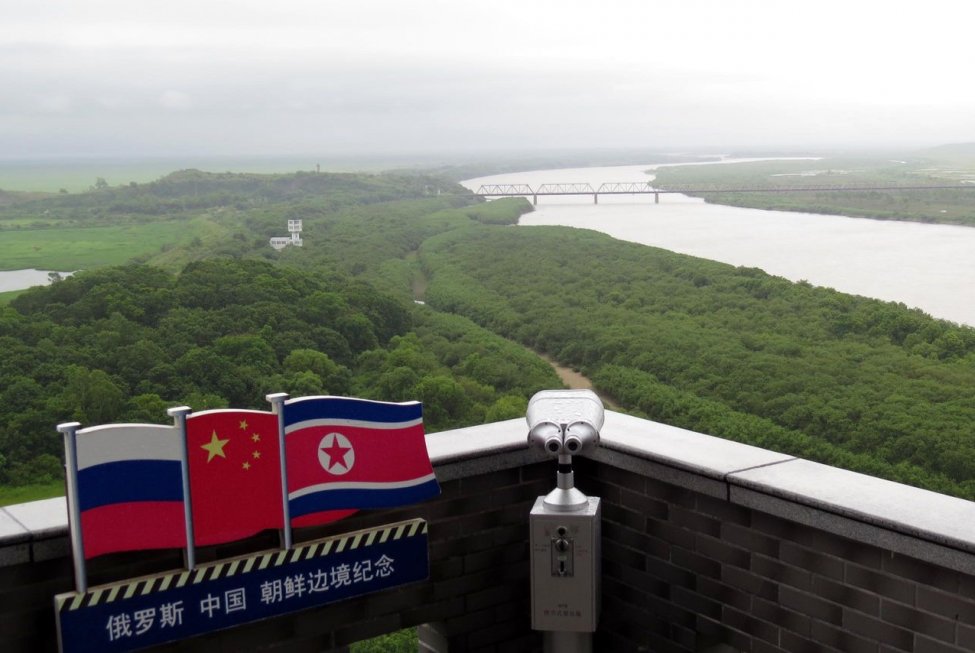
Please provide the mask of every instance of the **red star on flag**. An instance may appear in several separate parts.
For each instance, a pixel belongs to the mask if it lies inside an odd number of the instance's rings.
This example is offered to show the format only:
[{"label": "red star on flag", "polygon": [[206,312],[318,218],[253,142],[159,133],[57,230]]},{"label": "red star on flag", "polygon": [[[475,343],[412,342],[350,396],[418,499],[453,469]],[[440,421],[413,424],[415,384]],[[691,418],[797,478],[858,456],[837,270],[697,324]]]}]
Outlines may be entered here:
[{"label": "red star on flag", "polygon": [[322,440],[319,446],[319,461],[323,469],[332,474],[343,475],[351,469],[355,461],[355,455],[351,444],[345,436],[339,433],[329,433]]}]

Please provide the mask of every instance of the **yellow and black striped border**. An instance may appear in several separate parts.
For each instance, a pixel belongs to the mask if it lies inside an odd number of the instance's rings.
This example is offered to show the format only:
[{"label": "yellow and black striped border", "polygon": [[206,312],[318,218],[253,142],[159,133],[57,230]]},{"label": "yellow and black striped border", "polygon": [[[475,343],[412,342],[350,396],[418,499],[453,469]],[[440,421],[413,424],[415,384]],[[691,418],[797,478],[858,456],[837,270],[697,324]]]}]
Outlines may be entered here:
[{"label": "yellow and black striped border", "polygon": [[287,563],[326,557],[331,554],[428,534],[428,523],[422,519],[415,519],[326,538],[297,546],[289,550],[271,551],[203,565],[191,571],[178,571],[90,588],[86,593],[73,592],[56,595],[55,607],[58,613],[113,602],[119,600],[218,579],[280,566]]}]

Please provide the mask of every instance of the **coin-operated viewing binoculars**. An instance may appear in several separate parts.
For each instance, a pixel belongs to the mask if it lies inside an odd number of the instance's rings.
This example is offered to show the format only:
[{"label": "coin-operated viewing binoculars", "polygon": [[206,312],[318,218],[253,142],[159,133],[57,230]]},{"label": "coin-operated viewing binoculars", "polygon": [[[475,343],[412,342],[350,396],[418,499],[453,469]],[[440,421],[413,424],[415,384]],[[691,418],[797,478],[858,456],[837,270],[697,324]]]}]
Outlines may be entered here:
[{"label": "coin-operated viewing binoculars", "polygon": [[538,497],[530,514],[532,629],[545,631],[545,651],[588,652],[592,650],[592,634],[596,629],[600,608],[600,530],[601,506],[599,497],[588,497],[575,487],[571,456],[593,451],[597,447],[604,420],[604,408],[598,396],[590,390],[551,390],[538,392],[529,402],[526,417],[529,429],[528,444],[558,458],[557,486],[546,496]]}]

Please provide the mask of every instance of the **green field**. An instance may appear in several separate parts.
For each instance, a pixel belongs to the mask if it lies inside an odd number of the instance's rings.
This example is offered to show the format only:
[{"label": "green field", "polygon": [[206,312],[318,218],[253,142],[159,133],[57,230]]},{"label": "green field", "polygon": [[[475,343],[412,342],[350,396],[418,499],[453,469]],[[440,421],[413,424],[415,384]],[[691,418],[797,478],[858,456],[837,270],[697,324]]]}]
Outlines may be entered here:
[{"label": "green field", "polygon": [[10,505],[12,505],[61,496],[64,496],[65,490],[65,485],[63,480],[58,480],[48,483],[36,484],[21,486],[0,486],[0,507]]},{"label": "green field", "polygon": [[232,171],[237,172],[284,173],[300,170],[312,171],[318,165],[324,170],[335,171],[382,170],[415,165],[415,160],[387,160],[357,157],[334,158],[310,156],[302,157],[268,157],[258,158],[236,157],[180,157],[153,159],[124,159],[98,158],[63,161],[59,160],[0,161],[0,189],[7,191],[26,191],[56,193],[63,189],[71,193],[88,191],[100,177],[110,186],[123,186],[135,182],[139,184],[154,181],[176,170],[195,169],[216,172]]},{"label": "green field", "polygon": [[0,306],[8,303],[21,294],[26,290],[18,290],[14,291],[4,292],[0,293]]},{"label": "green field", "polygon": [[[813,160],[775,160],[716,165],[661,168],[656,173],[655,187],[681,191],[685,189],[767,189],[774,191],[789,189],[793,192],[688,192],[711,203],[762,209],[832,214],[886,220],[895,220],[975,226],[975,152],[962,161],[940,159],[941,153],[900,159],[872,159],[828,158]],[[899,186],[952,185],[960,188],[931,190],[888,190],[883,187]],[[818,187],[880,187],[880,190],[842,191],[814,190]],[[805,187],[808,191],[794,192]]]},{"label": "green field", "polygon": [[56,228],[4,231],[0,237],[0,269],[11,270],[31,268],[64,271],[72,271],[125,263],[138,256],[157,253],[162,246],[189,242],[203,227],[202,221],[162,221],[153,223],[83,228]]}]

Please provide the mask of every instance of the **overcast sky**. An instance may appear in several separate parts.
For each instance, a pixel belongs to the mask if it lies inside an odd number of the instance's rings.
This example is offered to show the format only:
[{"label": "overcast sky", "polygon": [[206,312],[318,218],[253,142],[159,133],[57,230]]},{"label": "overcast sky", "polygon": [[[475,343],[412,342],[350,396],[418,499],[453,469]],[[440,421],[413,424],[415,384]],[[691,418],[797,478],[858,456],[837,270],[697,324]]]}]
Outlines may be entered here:
[{"label": "overcast sky", "polygon": [[967,0],[776,0],[481,0],[40,0],[0,0],[0,157],[349,154],[394,154],[593,147],[643,147],[665,150],[863,146],[916,147],[975,140],[975,50],[972,45],[975,4]]}]

